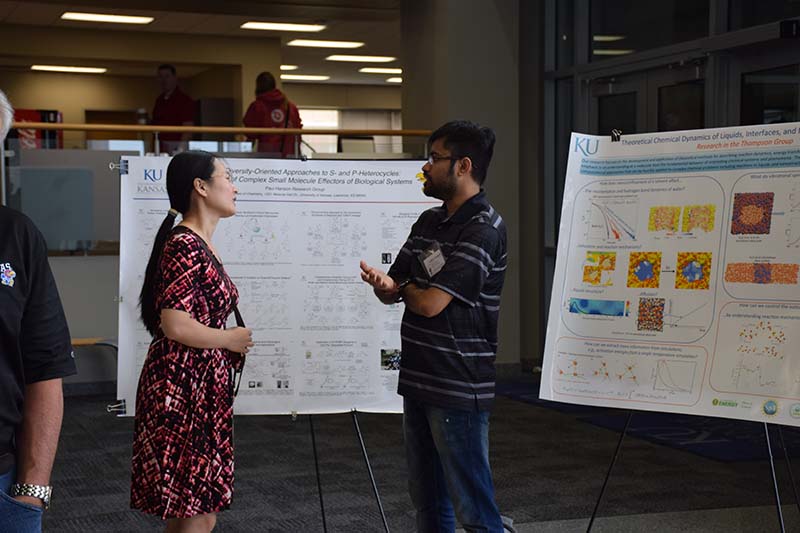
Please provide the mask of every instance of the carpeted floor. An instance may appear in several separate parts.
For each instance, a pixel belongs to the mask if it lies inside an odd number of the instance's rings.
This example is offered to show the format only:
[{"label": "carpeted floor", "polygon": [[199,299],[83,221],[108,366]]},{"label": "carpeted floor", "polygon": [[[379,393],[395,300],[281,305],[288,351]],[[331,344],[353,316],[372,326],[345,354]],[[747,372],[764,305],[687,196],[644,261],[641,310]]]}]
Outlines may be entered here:
[{"label": "carpeted floor", "polygon": [[[499,506],[519,524],[589,517],[618,437],[616,432],[577,420],[586,412],[565,412],[499,397],[491,421],[491,454]],[[113,398],[104,396],[66,397],[63,430],[53,478],[55,488],[52,508],[45,516],[45,531],[68,532],[121,531],[158,531],[163,527],[159,521],[128,509],[129,473],[132,420],[107,414],[104,408]],[[236,417],[236,482],[233,508],[220,515],[216,532],[306,532],[323,530],[307,418],[274,417]],[[774,501],[768,462],[721,462],[637,438],[627,438],[599,514],[606,516],[742,507],[768,506]],[[383,529],[350,414],[314,417],[319,454],[328,532],[379,532]],[[359,420],[392,532],[413,532],[413,512],[407,495],[400,415],[359,414]],[[782,496],[792,502],[787,472],[782,461],[778,465]],[[770,530],[775,515],[764,515]],[[600,410],[593,415],[617,413],[611,410]]]}]

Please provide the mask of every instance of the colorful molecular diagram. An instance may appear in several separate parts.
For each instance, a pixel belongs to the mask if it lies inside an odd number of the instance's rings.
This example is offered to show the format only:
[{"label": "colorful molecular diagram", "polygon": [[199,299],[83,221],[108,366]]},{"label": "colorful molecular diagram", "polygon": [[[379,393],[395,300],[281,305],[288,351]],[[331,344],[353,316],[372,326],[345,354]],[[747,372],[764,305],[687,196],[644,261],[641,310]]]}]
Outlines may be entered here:
[{"label": "colorful molecular diagram", "polygon": [[737,350],[738,352],[753,355],[763,356],[775,359],[784,359],[782,348],[786,341],[786,336],[781,327],[773,325],[770,321],[765,321],[761,320],[757,324],[745,326],[739,333],[741,343]]},{"label": "colorful molecular diagram", "polygon": [[610,379],[610,374],[607,362],[602,360],[598,369],[593,372],[593,376],[601,378],[603,381]]},{"label": "colorful molecular diagram", "polygon": [[665,302],[665,298],[654,298],[644,297],[639,299],[639,304],[637,322],[637,329],[641,331],[663,331]]},{"label": "colorful molecular diagram", "polygon": [[563,369],[559,368],[557,373],[561,376],[565,376],[579,378],[584,376],[579,370],[579,364],[577,360],[570,360],[569,364],[567,369]]},{"label": "colorful molecular diagram", "polygon": [[619,381],[628,381],[635,384],[639,382],[634,371],[635,369],[635,364],[626,364],[622,373],[617,373],[616,376]]},{"label": "colorful molecular diagram", "polygon": [[724,278],[726,282],[735,283],[775,284],[790,285],[798,284],[798,273],[800,270],[800,264],[754,263],[729,263],[726,267]]},{"label": "colorful molecular diagram", "polygon": [[587,251],[583,271],[583,282],[590,285],[597,286],[609,286],[613,285],[612,275],[616,267],[616,252]]},{"label": "colorful molecular diagram", "polygon": [[679,252],[677,256],[677,261],[675,281],[675,289],[709,289],[710,281],[712,252]]},{"label": "colorful molecular diagram", "polygon": [[648,224],[648,230],[652,232],[657,232],[661,231],[674,232],[678,231],[681,209],[679,206],[656,206],[650,208]]},{"label": "colorful molecular diagram", "polygon": [[660,279],[661,267],[661,252],[633,252],[630,254],[627,279],[627,287],[632,288],[658,288]]},{"label": "colorful molecular diagram", "polygon": [[773,205],[774,201],[774,193],[770,192],[764,193],[735,193],[734,198],[733,213],[732,217],[731,234],[769,234],[770,232]]},{"label": "colorful molecular diagram", "polygon": [[685,206],[683,212],[682,227],[682,231],[687,233],[696,230],[701,230],[707,233],[713,231],[715,218],[715,205],[711,204],[709,205],[693,205]]}]

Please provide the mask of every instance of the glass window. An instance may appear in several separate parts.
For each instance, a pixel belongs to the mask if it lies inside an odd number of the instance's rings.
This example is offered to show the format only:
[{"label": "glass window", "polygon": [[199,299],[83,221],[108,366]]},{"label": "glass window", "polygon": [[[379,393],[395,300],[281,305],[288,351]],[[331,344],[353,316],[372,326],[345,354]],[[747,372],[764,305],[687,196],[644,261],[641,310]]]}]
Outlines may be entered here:
[{"label": "glass window", "polygon": [[[298,109],[304,128],[311,129],[339,129],[340,113],[338,110],[308,109]],[[302,135],[301,154],[309,156],[309,152],[330,153],[337,153],[337,135]]]},{"label": "glass window", "polygon": [[556,15],[556,68],[568,68],[574,64],[574,0],[557,0]]},{"label": "glass window", "polygon": [[658,131],[672,131],[694,129],[702,129],[705,123],[704,92],[704,83],[702,79],[694,81],[660,87],[658,91]]},{"label": "glass window", "polygon": [[729,14],[730,24],[730,28],[734,30],[800,16],[800,3],[796,0],[730,0]]},{"label": "glass window", "polygon": [[630,134],[637,133],[637,94],[634,92],[602,96],[598,97],[598,135],[610,135],[612,129],[616,129],[620,130],[625,134]]},{"label": "glass window", "polygon": [[741,103],[741,114],[740,121],[742,125],[765,124],[775,123],[792,122],[800,120],[800,115],[798,111],[798,103],[800,99],[800,65],[791,65],[785,67],[748,73],[742,75]]},{"label": "glass window", "polygon": [[640,0],[593,0],[591,4],[591,60],[594,61],[631,54],[640,51],[705,37],[709,30],[709,0],[665,0],[658,2],[644,2]]},{"label": "glass window", "polygon": [[553,120],[547,123],[552,133],[549,137],[549,141],[545,143],[548,153],[545,161],[546,177],[543,184],[543,198],[542,203],[544,210],[544,246],[551,249],[556,246],[561,210],[565,178],[568,160],[568,154],[573,126],[573,79],[556,80],[552,107],[554,111]]}]

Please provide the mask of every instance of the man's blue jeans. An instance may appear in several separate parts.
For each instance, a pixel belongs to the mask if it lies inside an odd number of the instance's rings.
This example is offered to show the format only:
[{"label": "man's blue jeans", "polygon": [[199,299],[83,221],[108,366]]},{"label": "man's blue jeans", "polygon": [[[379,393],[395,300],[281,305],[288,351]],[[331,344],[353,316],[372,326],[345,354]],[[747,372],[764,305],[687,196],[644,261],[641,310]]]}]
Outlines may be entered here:
[{"label": "man's blue jeans", "polygon": [[16,470],[13,469],[7,473],[0,475],[0,532],[9,533],[40,533],[42,528],[42,516],[43,512],[41,508],[18,501],[8,495],[10,491],[10,486],[14,483],[16,476]]},{"label": "man's blue jeans", "polygon": [[417,514],[417,529],[419,533],[454,533],[456,519],[467,532],[503,533],[504,529],[499,511],[494,499],[494,492],[488,454],[489,411],[466,411],[438,408],[406,398],[404,402],[404,429],[406,452],[409,474],[409,492]]}]

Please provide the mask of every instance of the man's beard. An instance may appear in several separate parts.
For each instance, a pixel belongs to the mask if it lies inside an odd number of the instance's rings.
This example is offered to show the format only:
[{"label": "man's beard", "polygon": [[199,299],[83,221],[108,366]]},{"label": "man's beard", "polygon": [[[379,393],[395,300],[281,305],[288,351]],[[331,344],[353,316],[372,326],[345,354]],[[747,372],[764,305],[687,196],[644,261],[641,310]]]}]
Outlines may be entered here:
[{"label": "man's beard", "polygon": [[434,184],[429,175],[425,174],[426,181],[422,192],[427,196],[439,199],[446,202],[455,196],[456,188],[455,176],[451,171],[446,177],[446,182]]}]

